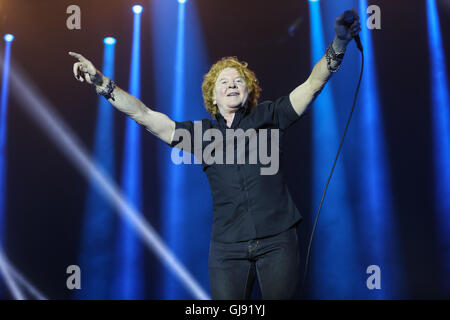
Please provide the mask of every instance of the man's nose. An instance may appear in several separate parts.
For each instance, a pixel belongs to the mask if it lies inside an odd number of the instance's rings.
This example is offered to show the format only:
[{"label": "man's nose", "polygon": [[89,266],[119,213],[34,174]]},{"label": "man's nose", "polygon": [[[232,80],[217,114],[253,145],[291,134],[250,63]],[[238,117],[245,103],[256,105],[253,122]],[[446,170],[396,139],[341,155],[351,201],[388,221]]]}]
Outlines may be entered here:
[{"label": "man's nose", "polygon": [[229,87],[230,88],[236,88],[236,84],[234,82],[230,82]]}]

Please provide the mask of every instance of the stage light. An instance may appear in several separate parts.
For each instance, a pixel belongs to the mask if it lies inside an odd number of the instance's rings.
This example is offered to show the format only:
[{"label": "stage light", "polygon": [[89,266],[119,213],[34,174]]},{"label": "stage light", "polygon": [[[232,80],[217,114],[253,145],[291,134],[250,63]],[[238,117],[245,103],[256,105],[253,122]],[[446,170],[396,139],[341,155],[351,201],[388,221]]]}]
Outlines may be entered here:
[{"label": "stage light", "polygon": [[[129,224],[124,221],[120,226],[118,234],[117,249],[118,261],[115,279],[116,279],[113,299],[118,299],[135,300],[144,298],[144,273],[142,259],[142,247],[135,231]],[[139,210],[142,208],[142,180],[140,172],[142,171],[141,138],[141,133],[139,125],[132,118],[127,118],[126,122],[123,152],[122,171],[122,189],[127,199],[133,206]],[[139,99],[141,94],[141,69],[140,65],[141,17],[140,13],[143,8],[140,6],[134,6],[132,10],[136,13],[134,16],[130,67],[128,91],[131,95]]]},{"label": "stage light", "polygon": [[4,37],[4,39],[6,42],[10,42],[14,40],[14,36],[13,35],[8,33],[8,35],[7,33]]},{"label": "stage light", "polygon": [[[4,218],[6,212],[5,208],[6,194],[6,175],[7,125],[9,86],[11,46],[11,42],[14,37],[10,34],[6,34],[3,39],[6,41],[4,58],[0,53],[0,61],[2,70],[2,81],[0,95],[0,175],[0,256],[0,276],[3,276],[6,285],[14,298],[18,300],[23,300],[24,296],[9,271],[2,252],[3,248],[6,229],[5,227]],[[3,284],[0,280],[0,290]]]},{"label": "stage light", "polygon": [[[185,85],[184,81],[185,73],[185,23],[186,7],[183,2],[179,1],[177,19],[176,40],[173,81],[173,88],[174,88],[172,100],[173,115],[177,119],[181,118],[184,109]],[[181,199],[175,202],[166,197],[164,209],[165,213],[164,233],[166,236],[171,247],[180,252],[180,244],[181,232],[174,231],[178,229],[175,221],[180,220],[179,216],[182,212],[184,207]],[[183,168],[175,168],[167,158],[168,163],[166,169],[170,169],[167,175],[168,189],[163,192],[168,195],[176,191],[178,187],[185,179]],[[177,299],[182,294],[180,288],[178,288],[173,278],[170,274],[166,273],[164,277],[165,281],[164,294],[164,299]]]},{"label": "stage light", "polygon": [[140,5],[134,5],[132,8],[132,9],[135,14],[139,14],[143,11],[143,7]]},{"label": "stage light", "polygon": [[[173,254],[152,226],[144,219],[142,214],[132,205],[128,201],[112,178],[93,161],[85,146],[80,143],[80,139],[73,133],[68,125],[64,123],[54,110],[56,110],[29,79],[20,67],[12,64],[10,76],[12,93],[17,97],[18,103],[49,137],[76,168],[90,181],[94,182],[99,192],[108,199],[115,208],[114,212],[131,224],[147,247],[164,263],[185,286],[195,299],[211,299],[208,295],[187,270]],[[3,72],[4,57],[0,54],[0,72]]]},{"label": "stage light", "polygon": [[[358,192],[357,201],[353,202],[353,206],[358,205],[358,211],[365,211],[364,219],[359,219],[357,229],[368,229],[365,233],[366,239],[359,239],[359,245],[367,248],[361,257],[366,261],[376,261],[387,270],[388,267],[391,272],[384,274],[384,281],[393,284],[389,287],[385,286],[379,290],[375,290],[367,297],[373,299],[391,299],[401,295],[402,285],[401,251],[395,231],[397,222],[395,208],[393,204],[392,194],[391,171],[387,156],[385,130],[383,123],[382,107],[380,103],[377,75],[377,67],[375,57],[375,50],[372,38],[372,31],[368,28],[362,28],[360,35],[364,48],[364,72],[361,84],[359,103],[355,106],[359,111],[353,120],[355,124],[354,129],[358,129],[356,145],[359,145],[356,158],[360,158],[354,165],[354,175],[348,175],[357,184],[353,184]],[[368,0],[359,0],[359,16],[363,18],[368,7]],[[360,55],[353,43],[350,53]],[[359,297],[368,293],[363,289]],[[349,56],[353,61],[357,60]],[[341,87],[341,91],[346,89]]]},{"label": "stage light", "polygon": [[[0,55],[0,60],[2,71],[0,98],[0,251],[3,248],[7,230],[6,225],[6,203],[7,199],[6,192],[7,187],[6,184],[7,162],[7,137],[8,131],[9,87],[10,69],[12,40],[14,37],[10,34],[6,34],[4,38],[6,42],[4,50],[4,56]],[[6,273],[5,275],[6,285],[10,288]],[[0,290],[1,292],[2,284],[0,280]]]},{"label": "stage light", "polygon": [[[340,299],[351,296],[357,283],[354,276],[358,271],[358,265],[354,254],[356,245],[351,217],[351,207],[349,202],[347,182],[342,157],[337,162],[330,187],[327,192],[324,204],[318,224],[319,235],[312,242],[308,280],[311,284],[311,294],[313,298],[324,299]],[[311,109],[313,114],[312,119],[312,133],[311,154],[313,167],[312,174],[312,191],[313,215],[317,214],[314,207],[319,204],[339,143],[341,129],[343,126],[338,120],[336,101],[331,87],[332,83],[328,83],[323,89],[322,93],[315,100]],[[310,15],[311,63],[313,67],[323,56],[326,48],[324,25],[319,1],[309,1]],[[322,276],[327,273],[327,280]]]},{"label": "stage light", "polygon": [[[3,275],[9,290],[14,299],[19,300],[23,300],[27,298],[22,291],[21,292],[22,288],[26,289],[33,297],[39,300],[48,300],[44,295],[23,276],[12,264],[8,259],[0,247],[0,275]],[[20,284],[23,287],[19,287]]]},{"label": "stage light", "polygon": [[[155,84],[156,105],[160,106],[160,110],[174,120],[201,119],[208,116],[203,106],[202,92],[197,90],[199,84],[198,79],[202,79],[205,70],[210,67],[207,52],[203,38],[203,32],[197,13],[198,9],[193,1],[188,5],[181,4],[177,1],[153,1],[151,11],[152,33],[154,64],[154,74],[159,80]],[[161,228],[168,245],[189,268],[194,271],[196,276],[204,286],[208,287],[208,256],[199,253],[208,251],[211,223],[209,219],[212,209],[209,186],[203,171],[196,166],[182,165],[175,165],[172,161],[166,144],[159,143],[158,161],[159,185],[161,196],[161,205],[159,210],[161,217]],[[165,272],[162,276],[161,287],[162,299],[190,299],[190,294],[179,285],[173,275]],[[175,193],[179,195],[176,202],[170,195]],[[170,92],[167,87],[173,88]],[[194,211],[188,209],[195,207]],[[162,45],[169,42],[168,46]],[[188,108],[193,105],[198,107]],[[180,189],[185,191],[180,194]]]},{"label": "stage light", "polygon": [[[430,107],[432,126],[432,138],[434,170],[434,206],[436,214],[437,231],[439,241],[444,251],[440,258],[443,265],[444,270],[449,270],[450,266],[450,240],[449,236],[450,228],[450,145],[450,118],[449,105],[450,101],[445,50],[445,29],[441,31],[441,26],[439,18],[438,6],[435,0],[427,0],[426,5],[430,71],[429,75],[430,87]],[[448,273],[444,273],[442,277],[443,288],[450,293],[450,277]]]},{"label": "stage light", "polygon": [[116,39],[112,37],[108,37],[104,38],[104,44],[110,45],[114,45],[116,43]]},{"label": "stage light", "polygon": [[188,1],[186,0],[179,0],[177,1],[181,4],[184,4]]},{"label": "stage light", "polygon": [[11,294],[15,300],[25,300],[25,297],[18,284],[9,271],[6,262],[3,258],[3,254],[0,250],[0,276],[2,276]]},{"label": "stage light", "polygon": [[[113,287],[110,279],[114,277],[112,265],[116,265],[114,240],[117,239],[114,222],[114,208],[109,201],[98,192],[94,183],[90,182],[88,186],[84,209],[82,238],[78,264],[84,273],[83,280],[83,290],[74,290],[74,299],[111,299]],[[114,111],[109,102],[102,96],[98,97],[96,126],[92,154],[93,160],[100,165],[105,172],[114,177],[115,169],[114,151],[115,147],[114,128]],[[114,79],[115,38],[108,37],[104,39],[103,64],[101,72],[107,77]],[[98,245],[92,246],[92,242]]]}]

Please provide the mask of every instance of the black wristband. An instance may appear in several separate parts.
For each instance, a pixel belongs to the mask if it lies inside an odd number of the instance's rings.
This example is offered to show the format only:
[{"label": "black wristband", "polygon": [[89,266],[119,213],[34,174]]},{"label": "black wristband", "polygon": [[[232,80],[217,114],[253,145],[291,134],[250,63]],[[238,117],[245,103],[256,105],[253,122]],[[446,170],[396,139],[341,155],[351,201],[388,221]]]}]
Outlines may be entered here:
[{"label": "black wristband", "polygon": [[[336,54],[332,45],[331,43],[328,47],[327,47],[325,56],[327,61],[327,67],[329,71],[333,73],[337,71],[339,69],[344,56],[344,53],[342,53]],[[337,61],[338,63],[337,67],[333,68],[332,66],[331,68],[331,60]]]},{"label": "black wristband", "polygon": [[108,78],[108,83],[105,88],[96,87],[96,91],[98,95],[101,95],[108,99],[113,99],[111,100],[115,101],[114,97],[113,92],[115,88],[115,84],[112,80]]},{"label": "black wristband", "polygon": [[91,81],[92,81],[94,85],[98,86],[102,86],[103,84],[103,79],[102,75],[98,72],[97,71],[95,75],[91,77]]}]

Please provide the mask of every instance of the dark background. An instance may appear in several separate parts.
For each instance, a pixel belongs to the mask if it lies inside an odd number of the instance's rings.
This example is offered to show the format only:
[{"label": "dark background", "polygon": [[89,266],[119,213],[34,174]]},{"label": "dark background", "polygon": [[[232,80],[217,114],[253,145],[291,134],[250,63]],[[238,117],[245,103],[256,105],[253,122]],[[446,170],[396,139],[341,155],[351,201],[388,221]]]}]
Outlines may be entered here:
[{"label": "dark background", "polygon": [[[382,120],[385,130],[387,157],[391,168],[392,195],[404,259],[403,269],[408,285],[400,299],[435,298],[449,298],[450,294],[440,282],[444,271],[439,263],[443,250],[436,237],[436,215],[434,211],[433,176],[428,46],[425,1],[371,1],[382,8],[382,29],[372,33],[376,61]],[[72,293],[65,288],[66,267],[77,262],[87,182],[48,138],[11,95],[9,103],[7,157],[5,248],[9,258],[22,273],[52,299],[71,299]],[[142,1],[82,1],[16,0],[0,2],[0,34],[12,33],[15,37],[12,47],[12,58],[24,68],[31,79],[56,108],[58,113],[88,148],[92,148],[95,129],[97,97],[91,88],[74,80],[72,73],[73,59],[67,55],[68,50],[80,52],[100,68],[103,49],[101,40],[111,34],[121,42],[121,49],[116,50],[116,83],[125,85],[128,81],[132,23],[131,4],[142,4],[148,12],[149,3]],[[263,89],[261,100],[274,99],[288,92],[305,80],[311,70],[310,55],[309,11],[307,1],[289,0],[276,1],[238,0],[217,1],[195,0],[210,63],[228,55],[235,55],[248,62],[260,80]],[[290,174],[286,177],[294,199],[305,220],[299,228],[300,246],[304,257],[313,217],[309,214],[318,205],[311,203],[311,162],[308,154],[311,147],[311,115],[309,111],[288,132],[285,143],[286,149],[285,165]],[[149,13],[144,11],[142,18],[142,100],[149,106],[156,106],[155,98]],[[145,214],[157,205],[161,196],[148,174],[143,180],[144,200],[144,215],[158,229],[164,216]],[[450,6],[448,1],[437,1],[445,53],[449,50],[449,20]],[[66,28],[66,7],[72,4],[80,5],[82,12],[82,30],[71,31]],[[143,163],[151,166],[158,141],[143,130],[142,141]],[[121,167],[124,125],[124,115],[115,112],[117,168]],[[161,267],[152,253],[146,253],[148,274],[161,274]],[[157,287],[148,284],[148,298],[160,298]],[[288,28],[300,17],[300,25],[293,36],[288,36]],[[342,106],[343,116],[349,112],[349,104]],[[0,297],[9,298],[5,290]],[[447,69],[450,64],[446,55]],[[158,275],[151,279],[157,282]]]}]

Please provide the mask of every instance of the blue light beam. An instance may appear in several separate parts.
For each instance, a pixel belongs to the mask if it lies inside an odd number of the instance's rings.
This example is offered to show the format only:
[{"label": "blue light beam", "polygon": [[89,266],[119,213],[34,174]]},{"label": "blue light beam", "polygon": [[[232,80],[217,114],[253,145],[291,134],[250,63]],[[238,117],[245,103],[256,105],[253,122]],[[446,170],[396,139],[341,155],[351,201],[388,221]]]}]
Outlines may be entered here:
[{"label": "blue light beam", "polygon": [[[6,182],[6,172],[7,130],[8,107],[9,87],[9,72],[10,68],[11,46],[14,36],[10,34],[6,34],[4,37],[5,43],[5,48],[3,66],[2,82],[0,96],[0,249],[4,247],[5,234],[6,230],[5,226],[6,224],[6,201],[7,197]],[[3,284],[0,280],[0,292]]]},{"label": "blue light beam", "polygon": [[7,132],[7,128],[9,89],[10,62],[11,56],[11,46],[13,37],[10,33],[4,36],[6,42],[3,63],[2,83],[0,95],[0,249],[4,244],[4,227],[5,223],[6,193],[6,154]]},{"label": "blue light beam", "polygon": [[24,295],[16,281],[11,274],[9,270],[1,248],[0,249],[0,274],[3,278],[12,296],[15,300],[25,300],[25,295]]},{"label": "blue light beam", "polygon": [[[367,28],[365,21],[367,6],[367,0],[359,0],[359,14],[362,20],[360,37],[364,48],[364,73],[361,86],[362,90],[358,105],[359,110],[356,127],[358,131],[356,137],[358,148],[356,152],[355,171],[358,197],[354,204],[357,209],[359,225],[358,230],[364,230],[359,235],[362,255],[362,265],[364,269],[373,264],[378,265],[383,273],[383,286],[378,290],[362,290],[364,298],[377,299],[390,299],[401,296],[402,287],[401,252],[396,235],[398,233],[396,221],[396,216],[393,205],[390,177],[390,171],[388,163],[383,124],[381,114],[382,109],[379,100],[374,50],[372,42],[372,32],[377,32]],[[365,273],[361,276],[361,281],[365,281],[367,277]]]},{"label": "blue light beam", "polygon": [[48,300],[44,295],[23,276],[20,271],[15,268],[0,248],[0,273],[5,277],[12,295],[15,299],[20,300],[25,299],[25,295],[19,288],[19,284],[23,286],[29,293],[30,295],[39,300]]},{"label": "blue light beam", "polygon": [[[153,1],[151,13],[154,55],[154,64],[155,76],[158,80],[155,84],[157,104],[161,111],[176,121],[193,120],[211,117],[204,109],[201,91],[201,83],[203,75],[208,69],[209,62],[202,35],[202,30],[198,22],[198,17],[195,3],[181,4],[176,1]],[[208,182],[199,165],[174,165],[170,157],[170,151],[165,143],[159,141],[159,180],[162,192],[160,213],[162,218],[162,231],[168,244],[173,251],[194,273],[199,282],[206,287],[209,283],[207,264],[211,223],[212,204]],[[182,288],[170,272],[163,272],[161,284],[162,299],[191,299],[190,293]],[[169,86],[173,90],[166,90]]]},{"label": "blue light beam", "polygon": [[[17,64],[11,64],[11,91],[16,97],[19,104],[29,116],[48,136],[88,181],[94,181],[97,188],[115,208],[115,212],[132,226],[146,246],[158,257],[166,267],[170,269],[192,295],[196,299],[206,300],[211,298],[168,248],[151,225],[143,218],[141,213],[131,204],[127,200],[118,187],[107,173],[93,162],[85,147],[81,144],[80,140],[55,112],[56,108],[50,104]],[[4,59],[0,54],[0,64],[2,71]]]},{"label": "blue light beam", "polygon": [[[183,2],[179,1],[177,17],[176,45],[175,52],[175,65],[173,78],[174,80],[174,92],[172,104],[174,119],[181,119],[183,114],[183,107],[185,76],[185,59],[185,21],[186,7]],[[179,225],[182,220],[179,216],[184,214],[185,206],[182,198],[180,196],[177,201],[171,201],[168,196],[164,198],[166,215],[164,222],[164,233],[168,240],[167,240],[171,247],[180,252],[181,242],[182,236],[179,231],[183,229]],[[168,180],[167,190],[164,194],[171,195],[178,194],[184,177],[184,168],[180,166],[175,166],[167,158]],[[169,273],[165,275],[164,295],[165,299],[176,299],[181,296],[176,283]]]},{"label": "blue light beam", "polygon": [[443,255],[444,272],[443,272],[445,291],[450,293],[450,277],[449,273],[450,267],[450,167],[450,120],[449,108],[450,102],[448,94],[449,90],[448,83],[446,61],[445,53],[443,49],[439,18],[435,0],[426,0],[429,49],[431,101],[433,129],[433,143],[435,199],[435,209],[437,216],[438,228]]},{"label": "blue light beam", "polygon": [[[111,284],[113,280],[111,265],[115,265],[112,242],[116,239],[114,230],[113,207],[97,190],[94,184],[90,182],[85,208],[80,259],[80,265],[83,272],[84,285],[82,290],[75,290],[75,296],[80,299],[108,299],[112,297],[112,291]],[[100,96],[98,100],[98,112],[96,130],[94,138],[93,161],[112,177],[115,171],[114,162],[114,111],[110,104],[104,97]],[[102,73],[109,78],[114,78],[114,71],[115,39],[107,36],[104,40],[104,48]]]},{"label": "blue light beam", "polygon": [[[118,254],[117,261],[118,269],[116,279],[118,280],[115,294],[118,299],[143,299],[145,294],[144,289],[144,274],[142,256],[142,249],[134,231],[128,223],[122,223],[120,227],[120,234],[118,242]],[[123,157],[122,180],[122,187],[129,202],[133,204],[137,209],[142,209],[142,185],[141,144],[140,127],[133,119],[126,117],[125,139]],[[142,9],[136,9],[135,5],[133,8],[134,13],[131,64],[129,79],[129,93],[136,98],[140,98],[140,54],[141,14]]]},{"label": "blue light beam", "polygon": [[[313,297],[321,299],[333,299],[352,298],[355,285],[354,275],[358,270],[354,260],[355,250],[355,242],[349,202],[347,198],[347,188],[342,157],[338,161],[323,205],[315,239],[312,244],[311,254],[310,283],[311,293]],[[312,105],[313,119],[312,148],[313,182],[312,203],[318,206],[336,153],[338,148],[340,135],[343,130],[337,131],[334,99],[332,95],[331,85],[329,82]],[[333,27],[322,24],[322,20],[320,8],[320,2],[309,2],[310,13],[311,63],[315,64],[325,55],[325,44],[323,27]],[[316,214],[315,209],[312,216]]]}]

